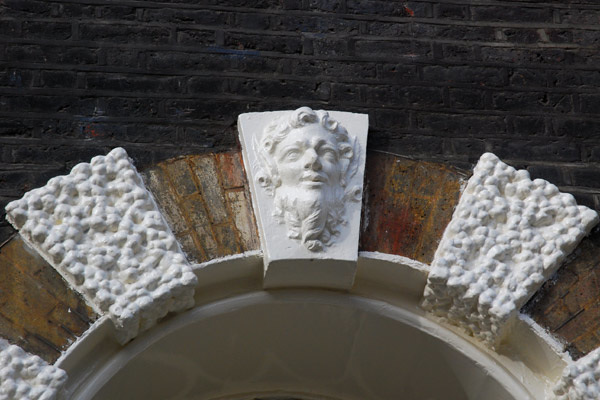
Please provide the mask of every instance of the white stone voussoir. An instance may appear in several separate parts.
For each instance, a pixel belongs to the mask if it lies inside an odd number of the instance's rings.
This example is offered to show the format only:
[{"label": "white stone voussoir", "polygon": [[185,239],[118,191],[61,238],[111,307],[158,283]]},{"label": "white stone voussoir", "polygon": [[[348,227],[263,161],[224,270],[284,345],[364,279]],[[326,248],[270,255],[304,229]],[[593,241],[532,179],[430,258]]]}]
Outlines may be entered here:
[{"label": "white stone voussoir", "polygon": [[589,208],[577,205],[572,195],[560,193],[556,186],[542,179],[531,180],[527,171],[516,169],[504,163],[491,153],[485,153],[479,160],[449,223],[434,257],[424,294],[423,306],[435,315],[450,323],[464,328],[468,333],[493,346],[501,339],[522,306],[557,269],[565,258],[598,221],[598,214]]},{"label": "white stone voussoir", "polygon": [[564,369],[562,377],[554,388],[555,400],[596,400],[600,399],[600,349],[596,349],[587,355],[569,365]]},{"label": "white stone voussoir", "polygon": [[173,235],[124,149],[116,148],[107,155],[94,157],[91,162],[76,165],[68,175],[52,178],[45,186],[26,193],[22,199],[11,202],[6,208],[8,220],[19,230],[21,235],[74,287],[100,312],[109,315],[115,324],[119,342],[124,343],[155,324],[157,320],[172,311],[178,311],[193,306],[194,290],[197,280]]},{"label": "white stone voussoir", "polygon": [[67,375],[65,371],[49,364],[38,356],[30,354],[26,352],[18,346],[9,344],[6,340],[0,338],[0,400],[50,400],[57,399],[61,390],[67,379]]}]

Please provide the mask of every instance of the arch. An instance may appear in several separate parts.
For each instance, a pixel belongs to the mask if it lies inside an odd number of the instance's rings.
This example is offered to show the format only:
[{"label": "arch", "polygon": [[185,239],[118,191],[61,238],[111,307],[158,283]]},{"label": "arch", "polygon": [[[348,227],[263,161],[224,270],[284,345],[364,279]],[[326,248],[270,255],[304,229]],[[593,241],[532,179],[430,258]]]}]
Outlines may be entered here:
[{"label": "arch", "polygon": [[[515,311],[509,329],[503,329],[500,343],[482,343],[449,317],[440,319],[421,308],[422,300],[434,254],[455,209],[459,204],[469,173],[452,169],[442,165],[399,158],[386,153],[372,153],[368,156],[367,187],[363,212],[361,245],[354,284],[347,292],[316,289],[264,291],[263,286],[263,264],[245,177],[238,153],[183,157],[162,163],[142,172],[143,181],[129,171],[136,172],[121,149],[114,153],[92,160],[91,167],[80,167],[74,173],[91,170],[90,181],[109,163],[120,164],[124,171],[113,171],[138,186],[136,197],[144,202],[130,205],[135,224],[149,223],[167,249],[162,255],[176,254],[181,272],[178,282],[149,302],[136,292],[134,315],[116,313],[109,305],[99,304],[103,297],[84,284],[90,274],[101,287],[103,276],[79,271],[85,279],[82,283],[68,265],[60,266],[64,256],[56,238],[50,245],[36,237],[35,228],[46,223],[38,211],[52,208],[48,188],[32,192],[7,208],[9,216],[22,233],[3,246],[12,249],[7,258],[19,266],[26,255],[34,267],[26,274],[31,278],[41,270],[46,281],[28,280],[30,287],[40,284],[71,312],[71,304],[88,304],[88,309],[79,307],[91,316],[81,325],[82,336],[61,346],[64,352],[57,362],[55,355],[39,352],[50,365],[68,373],[64,395],[88,398],[115,390],[112,385],[137,366],[135,357],[150,357],[165,343],[182,334],[190,340],[194,329],[205,329],[200,322],[207,310],[221,310],[211,317],[235,315],[229,323],[236,332],[244,328],[243,313],[236,314],[232,308],[258,307],[257,320],[281,306],[283,315],[298,315],[297,303],[308,302],[315,317],[334,306],[342,312],[335,319],[347,313],[373,322],[377,327],[390,322],[390,329],[377,329],[381,332],[405,331],[389,339],[384,347],[401,351],[407,350],[406,341],[434,343],[441,353],[449,352],[451,363],[459,362],[476,377],[471,381],[452,380],[457,396],[474,399],[485,379],[481,371],[493,377],[486,396],[511,396],[515,398],[547,398],[565,367],[573,362],[559,344],[528,317]],[[265,396],[275,393],[305,397],[348,398],[349,394],[322,386],[313,392],[272,380],[272,375],[254,386],[228,393],[211,393],[218,398],[231,398],[251,393]],[[386,377],[396,367],[407,368],[402,364],[389,366],[382,362],[372,362]],[[42,333],[71,322],[66,318],[55,318]],[[315,359],[335,361],[336,353],[319,352]],[[152,262],[169,270],[168,262],[152,253]],[[437,375],[456,378],[456,368],[446,368]],[[69,180],[73,177],[62,177],[48,183],[51,188]],[[340,318],[337,327],[347,329],[352,318]],[[378,355],[376,340],[363,348]],[[306,327],[319,325],[306,314],[303,321]],[[221,160],[239,160],[226,163],[231,169],[218,170]],[[287,360],[291,365],[301,362],[289,353]],[[275,332],[283,327],[273,319],[271,329]],[[53,269],[58,270],[69,283],[62,282]],[[36,347],[27,342],[29,352],[37,354]],[[265,346],[257,333],[254,343]],[[48,303],[43,300],[35,305],[43,308]],[[335,337],[330,343],[342,342],[342,337]],[[398,235],[398,225],[402,226],[404,235]],[[112,279],[123,279],[116,271]],[[92,193],[84,184],[80,190]],[[144,217],[162,215],[165,219]],[[562,380],[568,391],[570,382]],[[116,290],[114,297],[124,294]],[[136,209],[140,204],[145,212]],[[158,300],[160,307],[152,306]]]}]

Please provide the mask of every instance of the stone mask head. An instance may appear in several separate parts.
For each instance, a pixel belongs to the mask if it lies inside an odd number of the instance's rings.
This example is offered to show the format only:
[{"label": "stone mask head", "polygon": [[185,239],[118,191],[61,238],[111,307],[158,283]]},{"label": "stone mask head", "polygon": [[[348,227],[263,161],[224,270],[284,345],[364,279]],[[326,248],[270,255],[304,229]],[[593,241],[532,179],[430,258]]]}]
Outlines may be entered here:
[{"label": "stone mask head", "polygon": [[257,145],[260,163],[257,173],[257,181],[268,193],[274,196],[275,207],[274,216],[287,225],[289,237],[300,240],[310,251],[319,251],[331,243],[333,237],[339,233],[338,226],[343,223],[344,201],[356,194],[352,191],[347,191],[347,181],[356,170],[357,141],[351,139],[347,131],[334,120],[324,111],[314,111],[306,106],[296,110],[290,115],[276,120],[267,126],[261,139]]}]

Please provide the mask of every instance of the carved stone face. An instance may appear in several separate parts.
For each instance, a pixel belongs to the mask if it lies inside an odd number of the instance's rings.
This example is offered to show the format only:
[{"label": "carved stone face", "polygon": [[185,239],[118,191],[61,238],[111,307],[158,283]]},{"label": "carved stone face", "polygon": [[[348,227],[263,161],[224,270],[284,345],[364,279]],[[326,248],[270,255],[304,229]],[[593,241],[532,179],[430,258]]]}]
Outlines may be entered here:
[{"label": "carved stone face", "polygon": [[358,187],[348,187],[347,182],[356,173],[358,160],[358,144],[338,122],[329,118],[329,114],[322,110],[314,111],[306,106],[293,111],[289,116],[274,120],[266,127],[260,144],[256,143],[259,163],[257,167],[256,180],[274,199],[273,217],[288,227],[288,238],[300,240],[309,251],[320,251],[332,243],[334,238],[340,233],[339,227],[344,223],[345,201],[357,201]]},{"label": "carved stone face", "polygon": [[312,124],[303,127],[291,130],[287,136],[278,144],[274,152],[274,156],[281,182],[281,189],[286,190],[292,189],[305,190],[322,190],[328,187],[340,185],[341,167],[339,163],[339,155],[338,146],[334,136],[319,124]]}]

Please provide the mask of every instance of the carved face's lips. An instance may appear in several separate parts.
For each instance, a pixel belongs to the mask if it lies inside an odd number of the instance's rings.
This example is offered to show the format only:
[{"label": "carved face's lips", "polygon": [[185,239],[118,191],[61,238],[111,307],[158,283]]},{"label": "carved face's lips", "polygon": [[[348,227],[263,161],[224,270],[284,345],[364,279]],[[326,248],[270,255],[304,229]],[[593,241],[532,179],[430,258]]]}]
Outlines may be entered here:
[{"label": "carved face's lips", "polygon": [[304,174],[300,180],[300,183],[305,186],[312,187],[318,187],[323,186],[326,182],[327,184],[327,178],[325,175],[321,174]]}]

